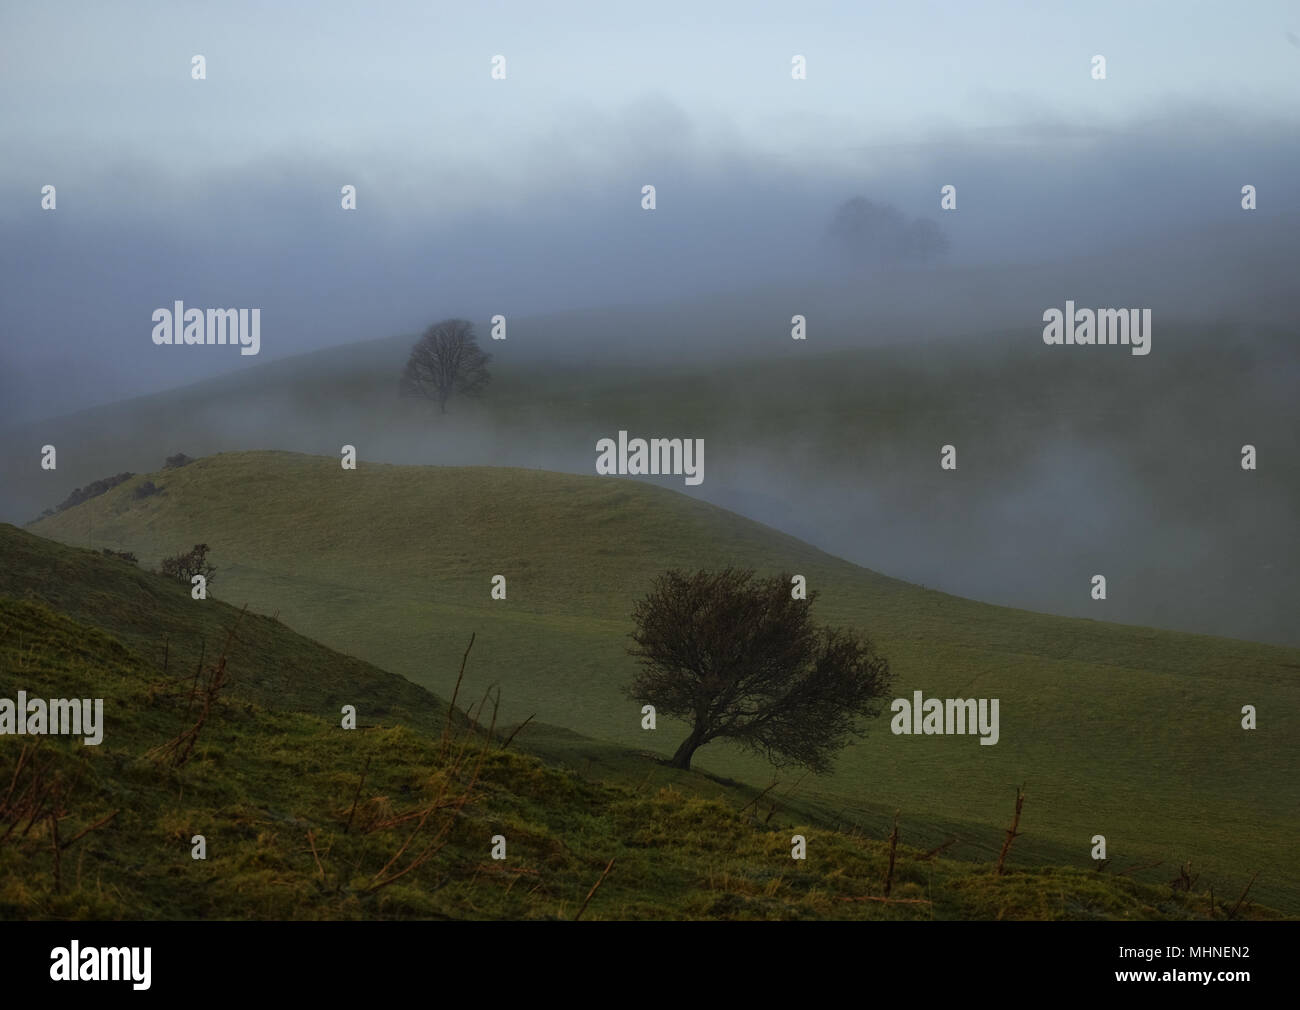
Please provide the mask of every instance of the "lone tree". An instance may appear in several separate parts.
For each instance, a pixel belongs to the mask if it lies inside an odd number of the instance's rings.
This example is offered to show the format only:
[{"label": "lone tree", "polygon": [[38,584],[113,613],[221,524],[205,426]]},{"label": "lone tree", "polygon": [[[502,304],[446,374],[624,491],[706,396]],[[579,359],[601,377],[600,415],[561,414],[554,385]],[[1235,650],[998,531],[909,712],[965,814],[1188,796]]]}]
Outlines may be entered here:
[{"label": "lone tree", "polygon": [[448,319],[430,326],[413,348],[402,374],[400,388],[402,394],[423,397],[437,402],[441,413],[446,413],[446,402],[453,394],[480,396],[490,379],[486,366],[492,356],[478,348],[472,322],[460,319]]},{"label": "lone tree", "polygon": [[932,219],[918,218],[909,221],[899,209],[889,204],[879,204],[859,196],[845,201],[838,207],[827,229],[829,237],[851,261],[859,263],[926,263],[942,257],[948,250],[950,242]]},{"label": "lone tree", "polygon": [[635,605],[632,655],[640,659],[642,668],[625,691],[631,698],[657,706],[655,710],[690,721],[693,728],[669,764],[687,770],[697,749],[715,739],[727,738],[781,766],[802,765],[819,774],[829,769],[832,756],[853,737],[865,734],[857,719],[878,715],[892,679],[886,659],[876,654],[871,643],[848,630],[814,626],[808,610],[817,593],[794,600],[790,575],[755,580],[753,570],[727,569],[718,573],[670,571],[659,577],[650,593]]}]

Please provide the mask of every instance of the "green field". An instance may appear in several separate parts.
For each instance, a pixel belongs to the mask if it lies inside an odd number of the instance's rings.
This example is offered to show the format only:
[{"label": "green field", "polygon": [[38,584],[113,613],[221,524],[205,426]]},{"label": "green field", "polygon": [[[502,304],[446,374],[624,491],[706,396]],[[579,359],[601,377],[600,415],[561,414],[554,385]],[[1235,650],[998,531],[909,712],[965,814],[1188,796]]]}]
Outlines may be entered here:
[{"label": "green field", "polygon": [[[1298,649],[1051,616],[977,603],[900,582],[845,562],[762,525],[675,492],[632,481],[512,469],[362,465],[350,473],[331,458],[251,451],[206,458],[183,469],[145,475],[31,528],[66,543],[130,549],[148,564],[200,541],[211,545],[215,598],[278,618],[304,635],[448,696],[468,636],[478,635],[463,690],[472,699],[499,683],[507,722],[535,718],[558,729],[530,728],[519,738],[548,759],[579,767],[615,746],[670,754],[685,731],[662,718],[654,734],[639,729],[639,708],[619,691],[634,667],[625,653],[631,605],[663,568],[738,565],[806,574],[819,620],[854,626],[873,638],[896,672],[896,695],[1000,698],[1001,741],[988,748],[972,737],[894,737],[883,718],[842,754],[833,774],[822,779],[786,775],[778,789],[809,816],[881,837],[895,809],[901,809],[904,837],[923,850],[958,836],[948,854],[985,863],[995,857],[1020,783],[1028,792],[1016,859],[1088,870],[1092,835],[1104,834],[1116,869],[1159,861],[1136,878],[1167,883],[1187,860],[1220,895],[1239,889],[1259,870],[1252,894],[1292,915],[1300,914],[1300,865],[1294,841],[1300,825]],[[764,763],[714,743],[697,755],[697,767],[759,787],[772,780]],[[137,500],[132,491],[148,475],[164,494]],[[493,574],[508,577],[508,600],[488,597]],[[1240,729],[1243,704],[1257,706],[1259,730]]]},{"label": "green field", "polygon": [[[527,754],[456,713],[444,748],[447,706],[419,687],[306,639],[271,618],[240,612],[216,600],[193,602],[183,587],[123,562],[0,527],[0,696],[102,697],[106,713],[103,744],[91,748],[66,738],[39,738],[45,781],[59,783],[59,836],[46,818],[11,833],[0,801],[0,919],[242,919],[575,918],[822,919],[1197,919],[1211,915],[1210,895],[1201,888],[1185,894],[1082,868],[1030,867],[1014,856],[1001,878],[988,863],[969,864],[900,844],[888,902],[881,900],[889,856],[884,842],[834,828],[767,796],[539,725],[536,739],[588,754],[607,777]],[[176,766],[153,751],[190,722],[190,669],[222,656],[229,678],[186,763]],[[13,771],[34,737],[0,740],[0,778],[26,788],[31,779]],[[338,706],[349,699],[360,704],[358,729],[341,729]],[[789,845],[796,832],[808,841],[807,860],[791,860]],[[1254,903],[1240,909],[1244,918],[1273,918],[1278,913]],[[506,838],[505,860],[488,858],[494,835]],[[191,859],[193,837],[202,834],[208,858]],[[427,846],[431,858],[409,866]]]}]

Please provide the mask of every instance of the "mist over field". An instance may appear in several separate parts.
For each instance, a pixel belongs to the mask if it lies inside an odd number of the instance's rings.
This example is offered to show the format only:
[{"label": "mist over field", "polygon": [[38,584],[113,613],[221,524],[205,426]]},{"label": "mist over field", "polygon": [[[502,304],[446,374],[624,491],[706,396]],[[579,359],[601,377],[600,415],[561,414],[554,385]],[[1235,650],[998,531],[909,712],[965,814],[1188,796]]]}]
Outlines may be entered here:
[{"label": "mist over field", "polygon": [[[53,2],[38,12],[4,11],[1,127],[14,141],[0,170],[2,360],[0,426],[76,411],[328,346],[417,331],[440,317],[524,317],[612,306],[670,306],[694,295],[713,299],[717,316],[641,325],[638,312],[509,344],[511,357],[540,362],[599,353],[643,364],[711,355],[735,362],[781,342],[794,312],[810,314],[810,351],[1037,327],[1044,309],[1070,298],[1157,307],[1158,345],[1172,338],[1171,317],[1241,322],[1256,314],[1291,321],[1284,295],[1297,267],[1295,168],[1300,159],[1293,94],[1300,66],[1286,4],[1261,4],[1251,18],[1171,17],[1181,6],[1096,4],[1084,10],[959,9],[859,11],[835,2],[758,14],[734,2],[651,25],[583,2],[554,18],[500,3],[478,11],[399,3],[407,32],[327,4],[302,23],[285,10],[236,3],[229,18],[145,3],[138,20]],[[937,274],[899,280],[880,264],[848,263],[825,239],[836,206],[857,195],[936,224],[952,245]],[[260,306],[265,333],[260,356],[153,346],[149,313],[179,298],[191,306]],[[789,49],[811,60],[807,80],[791,80]],[[486,69],[497,52],[511,59],[507,80],[493,80]],[[190,78],[191,53],[203,53],[212,70],[203,81]],[[1241,211],[1242,185],[1259,190],[1259,211]],[[940,212],[939,188],[957,187],[957,210]],[[1094,52],[1110,59],[1107,80],[1089,76]],[[341,186],[357,186],[357,211],[340,210]],[[41,209],[41,186],[57,185],[58,210]],[[658,187],[655,212],[639,207],[644,184]],[[770,313],[744,315],[758,291]],[[1187,72],[1212,42],[1214,62]]]},{"label": "mist over field", "polygon": [[[1300,266],[1300,24],[1294,4],[1015,4],[677,1],[640,11],[609,4],[256,2],[92,4],[54,0],[0,16],[0,663],[0,921],[813,919],[1229,921],[1295,918],[1300,908],[1300,681],[1300,331],[1295,304]],[[628,466],[628,441],[648,440],[653,477]],[[215,950],[233,978],[256,960]]]},{"label": "mist over field", "polygon": [[[446,417],[427,404],[397,397],[395,380],[413,338],[397,337],[283,362],[169,394],[20,428],[12,440],[64,446],[57,486],[7,461],[4,506],[14,521],[27,521],[77,487],[121,470],[148,472],[177,450],[199,455],[258,446],[332,455],[344,444],[358,445],[363,462],[520,466],[593,474],[596,439],[618,434],[705,438],[704,483],[691,488],[680,478],[658,478],[666,486],[723,505],[880,572],[973,598],[1059,613],[1293,643],[1297,583],[1285,559],[1295,555],[1294,346],[1276,326],[1190,325],[1165,337],[1158,329],[1150,359],[1108,354],[1124,348],[1073,348],[1069,361],[1053,355],[1034,330],[931,343],[925,359],[903,341],[865,352],[778,345],[762,356],[692,365],[514,361],[512,343],[573,331],[604,331],[610,319],[633,318],[667,330],[686,327],[700,316],[689,310],[572,314],[514,324],[484,401],[453,403]],[[1251,440],[1267,465],[1253,474],[1237,473],[1240,445]],[[1109,600],[1088,599],[1089,578],[1100,571],[1110,580]],[[939,447],[958,446],[958,471],[939,470]]]},{"label": "mist over field", "polygon": [[[1294,400],[1300,365],[1287,286],[1300,268],[1294,215],[1277,219],[1224,210],[1217,221],[1195,221],[1203,201],[1184,195],[1187,221],[1170,218],[1146,238],[1092,252],[1064,226],[1062,250],[978,249],[955,228],[953,255],[929,266],[853,262],[826,241],[825,230],[843,186],[797,212],[795,198],[725,220],[738,255],[703,255],[711,207],[647,236],[634,214],[553,231],[558,248],[496,281],[508,304],[494,306],[487,275],[438,266],[446,245],[502,266],[544,233],[525,211],[508,225],[513,239],[431,228],[422,255],[403,237],[388,258],[377,251],[384,232],[345,242],[321,211],[263,229],[270,243],[301,242],[282,258],[237,247],[238,229],[211,227],[201,250],[163,262],[109,251],[107,234],[72,232],[30,241],[42,253],[12,265],[33,272],[9,291],[14,317],[101,312],[105,325],[65,320],[62,340],[7,341],[4,380],[11,385],[0,517],[25,523],[81,485],[123,470],[150,472],[167,456],[269,447],[330,454],[356,443],[364,461],[519,466],[592,474],[597,439],[618,434],[706,439],[704,485],[664,481],[887,574],[977,599],[1065,614],[1288,643],[1298,642],[1295,513],[1300,494]],[[423,325],[451,314],[475,319],[495,376],[483,401],[454,401],[447,416],[396,395],[401,364]],[[253,358],[228,347],[156,347],[147,340],[149,306],[171,304],[167,290],[191,305],[263,305],[263,353]],[[1040,315],[1069,298],[1081,306],[1152,306],[1152,353],[1134,357],[1126,347],[1045,347]],[[1092,241],[1123,233],[1131,222],[1104,202],[1081,206],[1076,195],[1060,208],[1062,219],[1090,217]],[[57,418],[23,418],[34,413],[200,380],[199,385]],[[579,260],[601,230],[641,266]],[[39,471],[34,450],[50,442],[61,449],[58,473]],[[93,294],[73,302],[53,298],[50,283],[89,285]],[[1247,475],[1237,466],[1243,443],[1259,447],[1261,469]],[[488,340],[489,318],[500,310],[510,321],[506,341]],[[1108,600],[1090,600],[1087,581],[1100,572],[1111,582]],[[92,270],[73,271],[74,251],[100,244]],[[792,314],[808,317],[808,341],[789,340]],[[958,447],[958,471],[939,470],[939,448]],[[543,268],[563,280],[523,297]],[[302,227],[335,230],[306,243]],[[963,205],[942,219],[969,222]]]},{"label": "mist over field", "polygon": [[[1,251],[5,336],[0,423],[38,419],[198,380],[314,349],[420,329],[453,314],[482,321],[614,306],[631,307],[598,330],[577,327],[511,343],[511,356],[542,363],[578,354],[622,358],[630,365],[708,356],[737,362],[779,344],[795,311],[809,315],[813,348],[876,346],[1039,326],[1043,309],[1062,303],[1154,306],[1160,345],[1176,336],[1173,319],[1290,319],[1284,297],[1298,264],[1297,205],[1290,182],[1300,151],[1296,132],[1265,120],[1216,121],[1201,111],[1173,110],[1154,127],[1144,120],[1082,137],[928,142],[843,152],[833,162],[812,151],[790,164],[739,145],[721,164],[699,151],[689,115],[661,98],[661,115],[648,117],[633,106],[607,125],[611,152],[581,178],[542,166],[527,196],[483,194],[478,205],[412,192],[390,176],[360,171],[355,160],[284,154],[272,161],[175,179],[153,165],[135,167],[126,179],[101,165],[8,167],[0,181],[6,241]],[[858,195],[938,223],[952,247],[944,263],[903,277],[887,263],[853,262],[828,243],[826,230],[839,203]],[[256,358],[217,348],[158,348],[149,342],[151,312],[178,299],[190,306],[258,306],[263,314],[263,347]],[[644,325],[640,313],[695,297],[711,298],[714,315]],[[47,177],[60,179],[58,211],[46,213],[32,197]],[[1243,213],[1238,190],[1246,177],[1264,196],[1266,211]],[[341,182],[358,186],[357,212],[339,211]],[[657,210],[640,210],[640,187],[650,181],[658,188]],[[957,185],[958,209],[940,213],[939,188]],[[1239,153],[1240,162],[1222,165],[1224,147]],[[616,142],[625,133],[637,138],[634,152]],[[748,312],[757,291],[767,313]],[[1175,118],[1193,133],[1185,137],[1167,124]]]},{"label": "mist over field", "polygon": [[[1300,151],[1295,111],[1274,97],[1300,63],[1281,31],[1233,29],[1220,37],[1221,80],[1171,84],[1154,71],[1196,39],[1139,22],[1123,41],[1163,39],[1139,84],[1113,50],[1108,80],[1089,79],[1086,51],[1062,51],[1049,73],[1021,48],[1000,50],[999,95],[961,90],[962,77],[991,72],[949,53],[960,117],[944,116],[942,96],[925,93],[867,109],[845,99],[846,53],[826,37],[807,82],[766,81],[754,66],[727,63],[708,102],[681,79],[644,83],[607,67],[613,85],[599,102],[564,74],[543,74],[535,40],[505,82],[484,78],[452,106],[422,102],[429,65],[392,59],[391,39],[315,40],[349,69],[383,53],[390,77],[373,85],[374,110],[336,82],[320,81],[301,47],[269,62],[232,48],[227,24],[207,25],[214,73],[203,82],[153,59],[121,85],[138,99],[108,146],[93,76],[109,72],[103,53],[75,31],[59,58],[31,65],[22,47],[40,21],[8,12],[8,83],[17,97],[0,124],[23,138],[0,174],[3,343],[0,347],[0,519],[23,524],[90,481],[124,470],[151,472],[167,456],[271,447],[326,455],[355,443],[363,461],[527,467],[593,474],[596,440],[618,434],[705,439],[704,484],[661,483],[742,513],[866,567],[954,594],[1055,613],[1298,644],[1295,516],[1300,502],[1295,390],[1300,376],[1293,289],[1300,267],[1300,205],[1292,185]],[[447,416],[397,395],[398,374],[414,339],[431,322],[456,315],[476,322],[494,378],[482,401],[453,400]],[[150,313],[179,299],[190,307],[259,306],[261,351],[153,345]],[[833,238],[835,211],[852,196],[939,230],[949,249],[921,264],[888,247],[858,256]],[[1143,307],[1153,311],[1152,349],[1044,346],[1042,313],[1069,300],[1081,307]],[[187,23],[160,9],[155,39],[193,50]],[[469,56],[447,43],[439,73],[469,74]],[[323,133],[294,118],[328,107],[340,103]],[[510,125],[485,142],[473,124],[487,113]],[[1033,65],[1051,85],[1032,95],[1016,79]],[[39,470],[38,449],[58,445],[59,470]],[[1259,470],[1239,469],[1242,445],[1258,447]],[[57,211],[41,209],[40,186],[57,183]],[[1105,602],[1087,595],[1095,572],[1110,580]],[[357,211],[340,210],[341,185],[358,187]],[[880,79],[890,58],[878,52],[861,83]],[[957,447],[958,470],[938,468],[941,445]],[[510,321],[506,341],[487,338],[498,312]],[[468,20],[447,38],[480,39],[482,27]],[[1051,34],[1051,17],[1035,14],[1024,31]],[[807,341],[789,339],[793,315],[807,318]],[[1258,190],[1259,210],[1242,210],[1244,184]],[[956,186],[956,209],[939,209],[944,185]],[[639,204],[645,183],[658,190],[653,213]],[[280,96],[268,106],[253,100],[259,85]],[[52,101],[62,117],[35,114]]]}]

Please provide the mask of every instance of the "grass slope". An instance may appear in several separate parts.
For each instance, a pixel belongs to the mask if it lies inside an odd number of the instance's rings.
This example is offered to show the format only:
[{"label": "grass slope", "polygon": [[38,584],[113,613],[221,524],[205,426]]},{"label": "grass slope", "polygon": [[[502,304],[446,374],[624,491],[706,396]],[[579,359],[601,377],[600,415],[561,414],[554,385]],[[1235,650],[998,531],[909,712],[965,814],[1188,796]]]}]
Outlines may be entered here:
[{"label": "grass slope", "polygon": [[[502,685],[505,719],[528,717],[624,747],[671,753],[684,731],[663,719],[654,735],[641,730],[639,708],[619,692],[634,668],[625,651],[631,605],[663,568],[741,565],[806,574],[819,620],[856,626],[872,636],[894,666],[897,696],[994,697],[1001,699],[1001,741],[987,748],[971,737],[894,737],[882,718],[867,739],[846,749],[831,777],[784,782],[809,813],[880,834],[895,809],[903,810],[904,836],[927,848],[958,835],[952,854],[986,861],[996,856],[1018,783],[1028,786],[1018,857],[1087,869],[1092,835],[1103,834],[1118,867],[1161,861],[1144,879],[1167,882],[1188,859],[1222,895],[1260,872],[1253,894],[1293,914],[1300,913],[1300,863],[1294,845],[1300,818],[1297,649],[1051,616],[981,604],[889,579],[703,502],[642,483],[523,470],[362,465],[352,473],[327,458],[259,452],[224,454],[151,477],[165,493],[137,501],[134,481],[32,528],[58,540],[129,548],[151,562],[201,540],[212,547],[216,597],[280,615],[295,629],[446,695],[454,678],[446,664],[431,665],[430,657],[458,657],[472,631],[479,635],[463,696],[476,698],[493,682]],[[762,762],[715,744],[696,758],[708,770],[762,785],[771,774]],[[527,730],[533,748],[557,758],[587,746],[555,730]],[[507,575],[508,600],[491,601],[488,582],[495,573]],[[1243,704],[1256,705],[1261,728],[1249,733],[1239,727]]]},{"label": "grass slope", "polygon": [[[510,340],[493,343],[492,384],[482,401],[455,400],[447,413],[397,394],[397,380],[415,336],[371,341],[257,364],[183,388],[0,431],[0,519],[24,524],[80,486],[120,471],[148,471],[179,450],[198,456],[256,448],[327,454],[354,443],[366,460],[405,464],[493,464],[591,475],[596,439],[617,432],[702,437],[708,447],[705,481],[691,493],[755,518],[863,565],[952,593],[1016,607],[1300,646],[1298,581],[1281,559],[1300,553],[1300,460],[1295,390],[1300,372],[1294,326],[1162,319],[1157,351],[1149,356],[1046,347],[1035,319],[1077,280],[1063,277],[1020,305],[1028,322],[1004,328],[976,312],[960,337],[942,338],[918,320],[872,325],[862,317],[870,298],[833,323],[823,299],[771,292],[777,303],[754,316],[753,300],[715,302],[708,311],[567,313],[544,319],[511,319]],[[791,305],[817,305],[815,331],[808,341],[792,341],[781,323]],[[1088,598],[1086,579],[1106,572],[1112,591],[1104,604]],[[1260,468],[1247,474],[1237,464],[1246,441],[1258,447]],[[959,470],[938,469],[939,446],[960,448]],[[41,469],[41,445],[58,446],[58,470]],[[691,342],[691,354],[667,354],[662,344],[668,337]],[[1114,291],[1077,304],[1134,304]],[[604,347],[589,358],[573,347],[574,340]]]},{"label": "grass slope", "polygon": [[[1069,868],[1020,869],[998,878],[990,869],[900,848],[891,903],[877,901],[888,857],[884,844],[815,824],[755,818],[739,792],[641,760],[643,775],[635,786],[596,781],[493,743],[461,722],[449,748],[440,745],[441,704],[419,688],[305,639],[269,618],[243,614],[216,600],[193,602],[183,588],[116,561],[0,526],[0,696],[103,697],[106,716],[104,743],[93,748],[62,738],[41,738],[40,754],[65,791],[59,838],[66,844],[56,879],[49,824],[45,819],[0,841],[0,918],[573,918],[611,858],[613,869],[583,913],[585,918],[1071,918],[1197,919],[1210,913],[1206,894],[1176,894],[1122,877]],[[190,677],[164,679],[154,644],[160,635],[172,644],[169,657],[238,623],[228,660],[232,678],[187,764],[174,768],[148,754],[183,726]],[[433,839],[434,857],[401,876],[384,866],[413,837],[407,858]],[[339,696],[362,699],[362,729],[343,731],[334,715]],[[18,754],[33,738],[0,738],[0,780],[10,781]],[[795,863],[787,848],[793,831],[807,836],[809,859]],[[448,801],[414,836],[411,827],[436,795]],[[507,859],[489,859],[489,840],[498,833],[507,838]],[[206,860],[189,856],[196,833],[206,838]],[[115,813],[105,825],[68,844],[77,832]],[[1253,919],[1277,914],[1257,905],[1246,912]]]}]

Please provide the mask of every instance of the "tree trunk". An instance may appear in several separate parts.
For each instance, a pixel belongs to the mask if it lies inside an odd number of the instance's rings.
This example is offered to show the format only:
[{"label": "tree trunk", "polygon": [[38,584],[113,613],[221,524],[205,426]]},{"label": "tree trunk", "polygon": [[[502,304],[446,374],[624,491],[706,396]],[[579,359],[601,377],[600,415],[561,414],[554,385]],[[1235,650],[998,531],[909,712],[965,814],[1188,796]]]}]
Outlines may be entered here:
[{"label": "tree trunk", "polygon": [[689,770],[694,753],[702,744],[696,733],[692,733],[679,747],[669,763],[671,767]]}]

